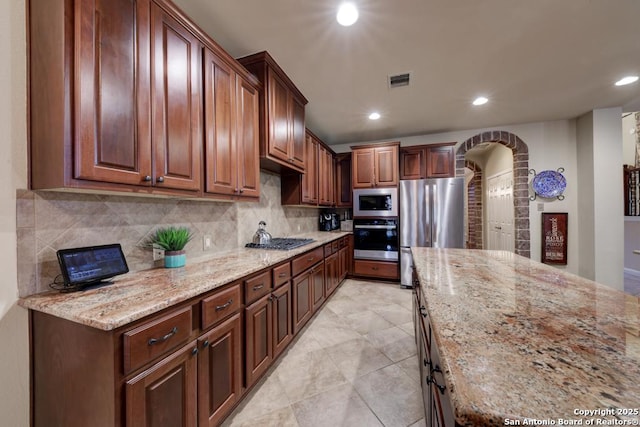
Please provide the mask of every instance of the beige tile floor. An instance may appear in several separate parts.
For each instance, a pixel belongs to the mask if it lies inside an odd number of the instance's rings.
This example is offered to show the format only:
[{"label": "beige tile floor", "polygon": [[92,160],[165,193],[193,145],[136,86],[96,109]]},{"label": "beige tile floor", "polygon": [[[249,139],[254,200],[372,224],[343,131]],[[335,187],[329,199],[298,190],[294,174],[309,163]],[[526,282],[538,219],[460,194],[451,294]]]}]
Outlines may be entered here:
[{"label": "beige tile floor", "polygon": [[372,426],[402,427],[425,426],[419,379],[419,372],[411,313],[411,291],[402,289],[396,284],[353,280],[346,280],[309,323],[297,336],[295,340],[233,413],[225,421],[224,426],[298,426],[302,427],[331,426],[367,427]]}]

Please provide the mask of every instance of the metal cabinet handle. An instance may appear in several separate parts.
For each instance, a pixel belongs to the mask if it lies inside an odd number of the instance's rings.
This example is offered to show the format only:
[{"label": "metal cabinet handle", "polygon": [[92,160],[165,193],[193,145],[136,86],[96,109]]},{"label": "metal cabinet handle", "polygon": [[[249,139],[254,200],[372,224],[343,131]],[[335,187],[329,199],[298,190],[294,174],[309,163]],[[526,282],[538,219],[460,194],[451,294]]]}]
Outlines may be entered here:
[{"label": "metal cabinet handle", "polygon": [[198,352],[198,348],[196,347],[194,347],[191,352],[193,354],[191,355],[196,355]]},{"label": "metal cabinet handle", "polygon": [[425,306],[421,306],[419,309],[420,313],[423,317],[427,317],[426,307]]},{"label": "metal cabinet handle", "polygon": [[231,305],[233,301],[233,299],[230,299],[228,302],[222,305],[218,306],[215,307],[215,311],[219,311],[225,309]]},{"label": "metal cabinet handle", "polygon": [[264,286],[264,284],[259,284],[261,285],[256,285],[252,287],[253,291],[256,291],[263,288]]},{"label": "metal cabinet handle", "polygon": [[144,175],[143,181],[148,182],[152,180],[151,176],[147,175],[145,177]]},{"label": "metal cabinet handle", "polygon": [[278,277],[282,278],[287,276],[287,273],[281,272],[283,273],[279,273]]},{"label": "metal cabinet handle", "polygon": [[164,181],[164,177],[163,176],[159,176],[156,180],[156,182],[161,183],[165,182]]},{"label": "metal cabinet handle", "polygon": [[210,341],[206,340],[203,343],[203,348],[204,348],[208,347],[210,343],[208,342]]},{"label": "metal cabinet handle", "polygon": [[164,342],[171,338],[171,337],[177,333],[178,329],[177,327],[173,327],[170,331],[170,332],[158,339],[154,338],[149,339],[148,344],[149,346]]},{"label": "metal cabinet handle", "polygon": [[244,189],[242,188],[241,189],[240,187],[239,192],[241,195],[244,191]]},{"label": "metal cabinet handle", "polygon": [[446,388],[444,385],[439,385],[434,377],[429,376],[426,380],[427,384],[434,384],[443,395],[445,394]]}]

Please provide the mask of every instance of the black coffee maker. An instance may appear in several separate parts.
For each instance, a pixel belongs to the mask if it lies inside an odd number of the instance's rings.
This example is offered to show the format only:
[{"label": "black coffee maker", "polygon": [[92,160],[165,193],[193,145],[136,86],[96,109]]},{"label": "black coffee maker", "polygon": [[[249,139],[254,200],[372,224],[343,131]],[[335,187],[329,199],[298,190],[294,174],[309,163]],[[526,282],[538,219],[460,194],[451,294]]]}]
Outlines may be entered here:
[{"label": "black coffee maker", "polygon": [[321,213],[319,216],[319,231],[325,231],[340,230],[340,221],[338,213]]}]

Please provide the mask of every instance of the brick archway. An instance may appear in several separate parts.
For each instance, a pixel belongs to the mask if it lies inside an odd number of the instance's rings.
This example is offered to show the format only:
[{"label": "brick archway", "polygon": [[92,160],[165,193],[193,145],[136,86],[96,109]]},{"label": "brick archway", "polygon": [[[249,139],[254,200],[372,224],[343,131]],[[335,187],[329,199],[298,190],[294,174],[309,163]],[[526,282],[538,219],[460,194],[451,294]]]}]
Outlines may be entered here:
[{"label": "brick archway", "polygon": [[468,220],[467,224],[468,230],[466,247],[469,249],[483,249],[483,232],[482,209],[483,200],[482,179],[483,174],[479,165],[471,161],[465,160],[465,168],[470,170],[473,174],[473,176],[467,187],[467,212]]},{"label": "brick archway", "polygon": [[513,165],[514,187],[513,193],[514,209],[514,219],[515,253],[530,258],[530,236],[528,179],[529,171],[528,158],[528,147],[518,136],[509,132],[496,130],[480,133],[464,141],[458,148],[456,154],[456,176],[464,176],[465,162],[465,153],[480,143],[491,142],[499,143],[512,150],[513,156]]}]

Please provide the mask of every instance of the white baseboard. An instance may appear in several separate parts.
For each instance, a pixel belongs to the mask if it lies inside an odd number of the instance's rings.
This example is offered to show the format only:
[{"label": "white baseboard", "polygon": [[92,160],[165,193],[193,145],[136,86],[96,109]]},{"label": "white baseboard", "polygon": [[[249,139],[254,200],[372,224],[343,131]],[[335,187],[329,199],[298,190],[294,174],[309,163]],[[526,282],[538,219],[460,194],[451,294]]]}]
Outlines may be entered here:
[{"label": "white baseboard", "polygon": [[624,274],[640,278],[640,271],[628,268],[624,268]]}]

